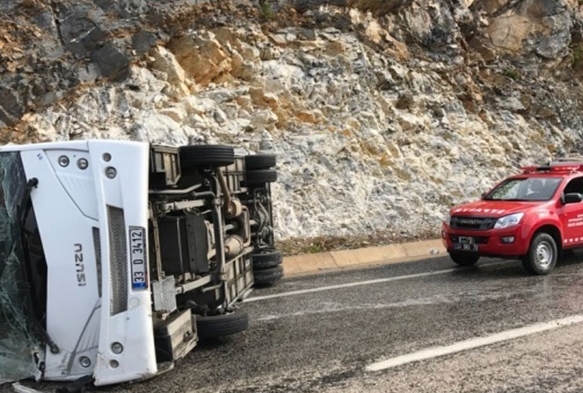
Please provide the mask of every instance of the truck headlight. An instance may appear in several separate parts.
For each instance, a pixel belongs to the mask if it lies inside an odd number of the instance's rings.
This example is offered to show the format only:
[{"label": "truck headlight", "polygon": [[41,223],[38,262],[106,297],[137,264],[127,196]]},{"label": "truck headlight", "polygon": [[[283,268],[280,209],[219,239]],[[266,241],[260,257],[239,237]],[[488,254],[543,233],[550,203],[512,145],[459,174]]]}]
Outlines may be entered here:
[{"label": "truck headlight", "polygon": [[450,225],[451,215],[449,211],[449,209],[444,215],[442,219],[442,220],[445,224]]},{"label": "truck headlight", "polygon": [[519,224],[522,219],[525,213],[521,212],[520,213],[516,213],[499,218],[494,226],[494,229],[502,229],[511,227]]}]

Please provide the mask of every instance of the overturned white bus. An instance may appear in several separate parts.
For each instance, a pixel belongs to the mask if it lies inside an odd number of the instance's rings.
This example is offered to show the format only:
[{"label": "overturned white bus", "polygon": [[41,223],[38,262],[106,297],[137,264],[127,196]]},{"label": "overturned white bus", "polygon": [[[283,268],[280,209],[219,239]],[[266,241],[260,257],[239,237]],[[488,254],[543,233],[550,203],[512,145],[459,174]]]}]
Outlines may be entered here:
[{"label": "overturned white bus", "polygon": [[0,150],[0,383],[27,378],[58,381],[78,381],[102,385],[145,379],[171,367],[195,347],[199,339],[236,334],[248,328],[248,315],[235,304],[259,284],[273,285],[283,276],[282,255],[275,249],[270,186],[277,178],[275,156],[267,154],[236,156],[232,147],[220,145],[189,145],[178,148],[123,141],[90,140],[4,146]]}]

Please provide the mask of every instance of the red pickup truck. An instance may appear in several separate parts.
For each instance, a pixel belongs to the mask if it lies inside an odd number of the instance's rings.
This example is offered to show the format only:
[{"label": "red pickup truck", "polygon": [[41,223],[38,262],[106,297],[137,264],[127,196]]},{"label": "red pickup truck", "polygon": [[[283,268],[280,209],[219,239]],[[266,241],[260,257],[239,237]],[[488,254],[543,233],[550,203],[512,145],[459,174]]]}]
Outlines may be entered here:
[{"label": "red pickup truck", "polygon": [[452,207],[442,222],[442,240],[452,260],[459,265],[468,266],[475,264],[480,257],[490,257],[520,259],[527,273],[542,275],[550,273],[565,251],[583,246],[583,159],[564,159],[539,167],[534,166],[522,168],[522,173],[508,177],[482,196],[481,200]]}]

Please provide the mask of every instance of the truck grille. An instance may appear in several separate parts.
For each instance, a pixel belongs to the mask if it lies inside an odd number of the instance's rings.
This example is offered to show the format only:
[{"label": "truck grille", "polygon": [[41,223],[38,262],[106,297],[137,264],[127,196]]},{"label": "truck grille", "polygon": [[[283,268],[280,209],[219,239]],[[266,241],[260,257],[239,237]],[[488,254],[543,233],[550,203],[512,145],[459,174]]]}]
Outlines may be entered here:
[{"label": "truck grille", "polygon": [[495,218],[466,217],[452,216],[450,222],[450,226],[456,229],[479,230],[488,230],[493,228],[496,222]]},{"label": "truck grille", "polygon": [[115,315],[122,312],[127,311],[128,287],[128,275],[127,246],[124,213],[123,209],[108,206],[109,240],[110,252],[109,256],[110,268],[111,292],[111,315]]}]

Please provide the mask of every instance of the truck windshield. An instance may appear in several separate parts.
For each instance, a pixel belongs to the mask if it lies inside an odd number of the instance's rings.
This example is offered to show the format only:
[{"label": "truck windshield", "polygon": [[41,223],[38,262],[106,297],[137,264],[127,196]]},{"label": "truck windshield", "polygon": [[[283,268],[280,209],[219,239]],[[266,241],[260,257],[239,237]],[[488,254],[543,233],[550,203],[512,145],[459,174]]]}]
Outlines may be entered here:
[{"label": "truck windshield", "polygon": [[558,177],[536,177],[534,178],[515,178],[509,179],[503,182],[490,192],[484,199],[489,200],[518,201],[547,201],[552,198],[561,182],[562,178]]},{"label": "truck windshield", "polygon": [[42,325],[37,317],[39,308],[38,299],[33,302],[34,281],[38,281],[38,269],[33,269],[26,248],[23,244],[29,243],[30,236],[26,236],[23,226],[26,216],[26,193],[27,183],[19,152],[0,152],[0,384],[27,378],[35,378],[39,376],[38,359],[44,359],[44,350],[39,329]]}]

